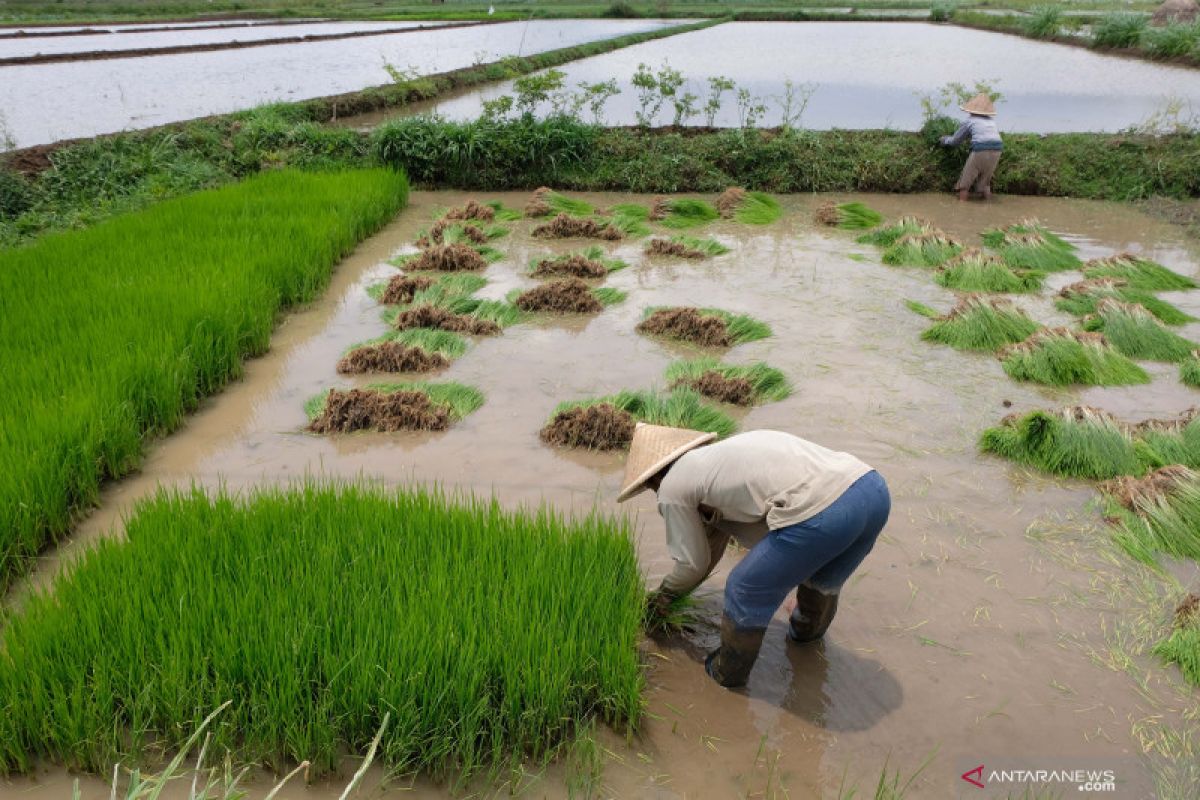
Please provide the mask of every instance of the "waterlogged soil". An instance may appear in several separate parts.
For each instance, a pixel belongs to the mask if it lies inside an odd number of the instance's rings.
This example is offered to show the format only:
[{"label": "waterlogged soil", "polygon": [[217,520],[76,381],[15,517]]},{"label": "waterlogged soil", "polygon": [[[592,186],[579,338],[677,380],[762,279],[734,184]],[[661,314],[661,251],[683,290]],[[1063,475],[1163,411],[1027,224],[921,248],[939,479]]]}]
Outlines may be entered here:
[{"label": "waterlogged soil", "polygon": [[[1172,761],[1144,755],[1135,731],[1186,730],[1197,701],[1175,691],[1174,673],[1139,655],[1130,664],[1147,689],[1118,668],[1106,636],[1135,611],[1136,599],[1108,595],[1104,575],[1132,568],[1100,556],[1108,536],[1088,485],[1047,480],[976,451],[978,433],[1007,415],[1047,406],[1088,404],[1131,420],[1178,415],[1200,401],[1200,392],[1181,386],[1171,365],[1149,365],[1155,382],[1139,387],[1057,392],[1012,382],[991,354],[967,354],[919,340],[928,320],[905,309],[905,298],[949,310],[955,295],[933,283],[931,271],[884,267],[877,251],[812,221],[822,197],[783,198],[785,217],[764,229],[721,220],[705,229],[733,252],[701,263],[647,260],[636,238],[605,247],[632,265],[607,279],[629,299],[591,317],[532,318],[472,344],[440,377],[479,387],[488,398],[480,409],[444,432],[359,433],[328,438],[305,433],[304,401],[327,387],[363,387],[371,378],[337,375],[334,367],[347,346],[383,334],[380,307],[365,290],[395,272],[383,262],[404,251],[440,209],[466,201],[463,194],[417,192],[408,211],[343,262],[322,300],[284,320],[267,355],[249,363],[243,380],[204,404],[180,432],[151,447],[140,474],[108,488],[98,511],[36,571],[31,583],[44,587],[61,564],[102,535],[119,535],[120,516],[160,484],[245,487],[309,476],[429,483],[493,494],[505,505],[548,502],[563,509],[628,511],[636,520],[640,558],[650,587],[672,566],[651,493],[616,507],[624,455],[550,447],[538,437],[559,402],[663,385],[667,364],[703,351],[635,333],[645,307],[701,305],[752,314],[770,324],[776,336],[733,348],[724,358],[737,364],[762,359],[783,370],[796,386],[791,398],[746,409],[727,407],[744,429],[781,429],[860,456],[887,477],[895,502],[887,530],[842,595],[838,616],[822,644],[800,647],[784,642],[790,601],[775,616],[747,690],[730,692],[708,680],[697,658],[716,640],[709,623],[680,640],[646,643],[648,716],[633,739],[603,733],[603,796],[680,798],[836,796],[843,779],[868,797],[885,764],[907,775],[931,757],[908,797],[947,798],[972,790],[959,776],[980,763],[1113,769],[1121,786],[1110,797],[1149,798]],[[858,197],[891,218],[916,213],[971,245],[985,229],[1035,216],[1077,244],[1084,259],[1132,249],[1190,276],[1200,264],[1177,230],[1123,206],[1052,199],[1002,198],[990,205],[957,203],[948,196]],[[496,299],[538,283],[526,273],[531,259],[570,251],[574,243],[532,239],[527,219],[501,242],[507,256],[486,268],[484,297]],[[480,793],[566,797],[566,768],[557,764]],[[73,775],[53,770],[0,785],[0,795],[39,798],[68,796]],[[1037,320],[1055,325],[1071,321],[1053,308],[1053,293],[1080,275],[1062,272],[1038,296],[1015,299]],[[701,617],[715,622],[727,573],[744,554],[733,548],[700,593]],[[353,765],[341,781],[286,789],[282,797],[327,800],[338,797]],[[1167,627],[1180,596],[1153,599],[1155,616]],[[1193,314],[1200,314],[1200,292],[1162,295]],[[420,779],[404,797],[442,797],[447,790]],[[102,779],[83,779],[83,798],[107,798]],[[598,206],[652,198],[588,194]],[[518,208],[527,195],[494,196]],[[1176,572],[1195,592],[1196,574]],[[27,589],[14,590],[7,602],[17,606]],[[260,778],[254,790],[262,798],[271,783]],[[1179,331],[1196,339],[1200,324]]]}]

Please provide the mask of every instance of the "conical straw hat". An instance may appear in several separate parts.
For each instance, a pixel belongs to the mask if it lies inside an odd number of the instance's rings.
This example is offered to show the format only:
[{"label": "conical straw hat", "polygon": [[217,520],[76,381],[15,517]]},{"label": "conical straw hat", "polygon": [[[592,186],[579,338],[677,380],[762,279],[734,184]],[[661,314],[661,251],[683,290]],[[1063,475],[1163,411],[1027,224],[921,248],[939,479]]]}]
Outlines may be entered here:
[{"label": "conical straw hat", "polygon": [[968,113],[986,116],[995,116],[997,112],[991,98],[985,93],[980,93],[959,108]]},{"label": "conical straw hat", "polygon": [[617,502],[623,502],[643,491],[647,480],[689,451],[717,439],[716,434],[678,428],[638,423],[635,428],[627,461],[622,488],[617,498]]}]

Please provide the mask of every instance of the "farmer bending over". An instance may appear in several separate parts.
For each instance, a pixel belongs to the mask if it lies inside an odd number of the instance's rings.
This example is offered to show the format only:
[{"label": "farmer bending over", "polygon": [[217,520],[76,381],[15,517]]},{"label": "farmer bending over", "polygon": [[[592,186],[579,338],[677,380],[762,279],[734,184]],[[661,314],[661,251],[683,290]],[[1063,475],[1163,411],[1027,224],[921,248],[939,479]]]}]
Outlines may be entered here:
[{"label": "farmer bending over", "polygon": [[973,189],[981,194],[984,201],[991,198],[991,181],[999,161],[1003,146],[1001,137],[995,120],[996,111],[993,102],[986,93],[980,93],[960,108],[970,115],[952,136],[941,137],[941,144],[948,147],[956,146],[965,139],[969,139],[971,151],[955,188],[960,201],[966,201]]},{"label": "farmer bending over", "polygon": [[835,615],[839,591],[873,546],[890,513],[890,497],[885,481],[876,471],[850,454],[830,450],[787,433],[766,430],[743,433],[714,444],[715,434],[639,423],[634,432],[619,503],[649,488],[657,493],[658,508],[665,521],[667,545],[676,566],[648,600],[653,622],[663,619],[672,601],[693,591],[718,565],[731,535],[750,549],[726,580],[720,647],[706,658],[706,672],[724,687],[744,686],[755,661],[768,623],[791,589],[796,589],[797,608],[791,614],[788,638],[796,643],[821,639]]}]

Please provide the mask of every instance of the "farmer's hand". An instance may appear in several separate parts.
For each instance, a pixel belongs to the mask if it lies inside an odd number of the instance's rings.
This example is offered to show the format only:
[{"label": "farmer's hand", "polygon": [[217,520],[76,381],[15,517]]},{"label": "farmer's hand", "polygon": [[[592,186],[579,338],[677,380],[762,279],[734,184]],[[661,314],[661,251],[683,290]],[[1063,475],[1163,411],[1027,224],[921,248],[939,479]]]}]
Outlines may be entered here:
[{"label": "farmer's hand", "polygon": [[649,630],[656,630],[664,626],[669,618],[671,605],[677,599],[674,594],[661,588],[646,594],[646,606],[644,616],[645,627]]}]

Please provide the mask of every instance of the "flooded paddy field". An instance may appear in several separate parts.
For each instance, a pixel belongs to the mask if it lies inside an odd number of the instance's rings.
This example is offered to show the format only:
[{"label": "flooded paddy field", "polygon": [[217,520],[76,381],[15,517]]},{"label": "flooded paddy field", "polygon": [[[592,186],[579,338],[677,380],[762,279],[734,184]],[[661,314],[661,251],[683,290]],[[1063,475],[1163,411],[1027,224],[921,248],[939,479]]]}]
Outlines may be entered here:
[{"label": "flooded paddy field", "polygon": [[140,128],[244,109],[265,103],[299,100],[353,91],[389,82],[385,63],[423,75],[447,71],[518,55],[527,55],[672,25],[670,21],[642,20],[573,20],[506,23],[297,44],[283,44],[229,51],[164,55],[145,58],[0,67],[0,103],[8,133],[19,147]]},{"label": "flooded paddy field", "polygon": [[[724,75],[766,103],[758,125],[779,125],[786,80],[814,88],[799,125],[814,129],[918,129],[923,119],[917,97],[953,80],[969,85],[985,79],[1004,95],[999,120],[1002,130],[1045,133],[1118,131],[1142,122],[1174,99],[1200,108],[1200,73],[1191,69],[1163,66],[990,32],[921,23],[765,23],[737,22],[628,48],[562,66],[569,87],[616,78],[622,92],[605,105],[604,121],[611,126],[637,123],[638,94],[630,81],[641,62],[656,69],[666,62],[689,80],[683,90],[696,94],[701,107],[709,96],[708,78]],[[511,84],[499,84],[407,108],[404,113],[432,111],[454,119],[474,119],[485,101],[512,92]],[[713,124],[723,127],[739,127],[743,118],[732,92],[727,92]],[[654,124],[671,124],[672,112],[668,104]],[[690,120],[690,124],[704,124],[702,112]]]},{"label": "flooded paddy field", "polygon": [[[386,261],[405,252],[439,213],[470,198],[461,193],[421,192],[401,215],[342,264],[321,301],[283,321],[269,354],[248,364],[244,380],[203,404],[181,431],[151,447],[140,475],[110,486],[102,505],[63,548],[46,557],[31,582],[44,586],[63,561],[119,526],[122,513],[161,484],[243,488],[308,476],[438,484],[493,495],[508,506],[546,501],[562,509],[612,511],[622,472],[621,455],[557,450],[539,442],[538,432],[559,402],[663,385],[668,363],[703,352],[643,337],[633,330],[647,306],[712,306],[753,315],[772,326],[774,336],[732,348],[724,360],[738,364],[761,359],[784,371],[796,389],[790,398],[745,410],[729,409],[742,429],[778,428],[858,455],[886,476],[894,496],[892,522],[843,595],[841,611],[823,644],[805,649],[784,644],[787,606],[778,611],[746,692],[716,687],[696,659],[716,638],[709,628],[649,646],[648,716],[633,742],[605,737],[604,797],[836,796],[843,775],[869,789],[886,763],[909,773],[933,755],[910,795],[936,798],[958,795],[961,773],[982,762],[1086,764],[1116,770],[1121,797],[1188,797],[1197,784],[1185,755],[1173,759],[1160,734],[1194,731],[1197,703],[1175,674],[1146,657],[1124,658],[1131,619],[1168,613],[1153,580],[1113,553],[1089,485],[1049,480],[977,452],[978,434],[1009,413],[1082,402],[1131,418],[1180,414],[1200,399],[1169,370],[1154,366],[1151,384],[1126,389],[1050,390],[1008,380],[995,356],[963,353],[918,339],[928,322],[904,307],[905,298],[948,309],[954,294],[935,285],[928,270],[885,267],[875,249],[812,222],[820,197],[784,197],[784,218],[763,228],[719,220],[699,229],[730,248],[730,253],[699,262],[646,257],[641,239],[602,244],[607,254],[630,263],[604,281],[628,296],[593,317],[542,316],[478,341],[435,378],[473,385],[487,396],[483,406],[444,433],[306,434],[305,400],[332,386],[362,386],[376,378],[337,375],[335,364],[348,347],[386,332],[380,307],[366,289],[397,273]],[[1185,275],[1197,276],[1200,254],[1179,232],[1126,206],[1066,200],[1003,197],[993,204],[962,204],[941,196],[856,196],[891,219],[916,213],[966,243],[978,244],[980,231],[1034,217],[1075,245],[1084,260],[1133,250]],[[481,273],[490,282],[478,294],[492,300],[537,283],[526,274],[530,259],[580,248],[582,242],[533,239],[528,219],[493,245],[504,254]],[[671,565],[651,495],[634,499],[642,566],[651,587]],[[70,789],[70,775],[51,772],[0,786],[6,796],[49,798]],[[1015,300],[1041,323],[1066,324],[1071,318],[1052,307],[1052,291],[1080,275],[1057,273],[1042,292]],[[715,620],[724,578],[741,554],[732,551],[700,592],[703,615]],[[567,796],[558,766],[524,786],[528,796]],[[343,785],[291,786],[281,797],[334,798]],[[1163,294],[1187,313],[1200,316],[1200,291]],[[652,198],[610,194],[578,196],[601,207]],[[529,194],[476,194],[520,209]],[[445,790],[419,781],[407,796],[439,797]],[[84,797],[108,796],[98,779],[84,783]],[[1195,569],[1178,567],[1179,580],[1196,587]],[[1181,335],[1200,339],[1200,323],[1179,327]]]}]

